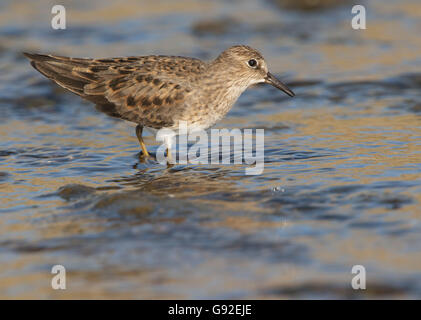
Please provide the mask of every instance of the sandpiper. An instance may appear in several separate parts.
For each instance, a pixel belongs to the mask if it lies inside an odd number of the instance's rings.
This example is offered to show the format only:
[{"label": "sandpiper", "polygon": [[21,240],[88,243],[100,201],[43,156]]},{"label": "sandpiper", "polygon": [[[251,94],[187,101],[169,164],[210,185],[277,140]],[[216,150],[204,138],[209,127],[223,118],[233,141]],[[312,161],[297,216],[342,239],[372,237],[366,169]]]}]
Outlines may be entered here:
[{"label": "sandpiper", "polygon": [[[192,130],[204,130],[212,126],[229,111],[242,92],[252,85],[258,83],[269,83],[292,97],[294,94],[290,89],[271,74],[263,57],[257,50],[245,45],[237,45],[224,50],[214,61],[206,62],[194,58],[175,56],[156,56],[156,55],[101,59],[76,58],[30,53],[23,54],[31,60],[31,65],[42,74],[64,88],[96,104],[97,109],[109,115],[136,123],[136,134],[144,156],[150,157],[142,137],[143,127],[155,129],[168,128],[176,131],[181,120]],[[171,139],[167,139],[167,155],[170,155]]]}]

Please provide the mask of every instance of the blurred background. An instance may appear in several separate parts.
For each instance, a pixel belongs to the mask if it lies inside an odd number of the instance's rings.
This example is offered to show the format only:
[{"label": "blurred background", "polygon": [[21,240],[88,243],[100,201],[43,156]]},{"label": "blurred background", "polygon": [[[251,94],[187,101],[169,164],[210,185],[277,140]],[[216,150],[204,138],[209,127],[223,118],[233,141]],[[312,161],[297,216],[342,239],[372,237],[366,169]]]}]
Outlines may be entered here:
[{"label": "blurred background", "polygon": [[[14,1],[1,0],[0,8],[0,298],[142,298],[239,298],[352,298],[421,298],[421,37],[421,3],[416,0],[380,0],[362,1],[367,13],[367,30],[351,29],[351,1],[310,0],[150,1]],[[233,44],[247,44],[263,52],[271,70],[295,91],[296,97],[291,99],[269,86],[259,86],[245,92],[218,128],[265,128],[265,172],[258,176],[244,176],[245,165],[179,165],[168,169],[158,165],[138,163],[139,146],[132,125],[97,112],[91,104],[49,82],[32,68],[20,52],[31,51],[78,57],[108,57],[156,54],[183,55],[211,59]],[[51,267],[57,264],[65,265],[67,272],[67,290],[51,289]],[[367,271],[367,290],[352,290],[352,265],[364,265]],[[51,8],[57,4],[65,5],[67,30],[53,30]],[[147,136],[147,144],[157,147],[153,136]]]}]

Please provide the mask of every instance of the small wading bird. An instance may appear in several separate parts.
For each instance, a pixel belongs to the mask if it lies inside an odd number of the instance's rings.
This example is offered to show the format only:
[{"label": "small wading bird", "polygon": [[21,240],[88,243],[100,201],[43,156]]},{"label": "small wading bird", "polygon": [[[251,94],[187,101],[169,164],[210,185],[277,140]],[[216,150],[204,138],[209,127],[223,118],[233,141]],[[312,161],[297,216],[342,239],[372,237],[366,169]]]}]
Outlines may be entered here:
[{"label": "small wading bird", "polygon": [[[258,83],[269,83],[292,97],[294,93],[270,73],[263,57],[257,50],[245,45],[238,45],[226,49],[214,61],[206,62],[194,58],[174,56],[137,56],[120,58],[98,59],[76,58],[30,53],[23,54],[31,60],[31,65],[42,74],[64,88],[96,104],[97,109],[109,115],[136,123],[136,133],[144,157],[150,157],[142,137],[143,127],[155,129],[167,128],[177,130],[179,122],[184,121],[191,132],[209,128],[226,115],[242,92],[252,85]],[[164,138],[167,146],[167,156],[170,157],[171,137]]]}]

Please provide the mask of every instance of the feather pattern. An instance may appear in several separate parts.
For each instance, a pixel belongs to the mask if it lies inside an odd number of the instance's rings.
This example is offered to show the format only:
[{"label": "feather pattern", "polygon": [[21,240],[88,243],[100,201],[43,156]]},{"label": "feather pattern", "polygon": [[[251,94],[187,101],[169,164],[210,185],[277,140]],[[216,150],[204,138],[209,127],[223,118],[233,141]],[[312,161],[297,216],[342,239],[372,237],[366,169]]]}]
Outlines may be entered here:
[{"label": "feather pattern", "polygon": [[[250,85],[261,82],[267,82],[291,95],[292,91],[271,75],[263,58],[258,51],[247,46],[238,45],[227,49],[211,62],[204,62],[198,59],[175,56],[136,56],[120,58],[98,59],[73,58],[51,55],[24,53],[31,61],[32,66],[52,81],[74,93],[96,104],[97,109],[109,115],[134,122],[141,126],[150,127],[155,129],[168,128],[176,129],[180,120],[195,128],[206,129],[213,125],[227,113],[244,90]],[[248,64],[253,60],[253,65]]]},{"label": "feather pattern", "polygon": [[[96,104],[97,109],[110,115],[153,128],[172,127],[179,114],[180,118],[187,105],[186,100],[193,89],[196,77],[200,75],[206,67],[206,63],[196,59],[168,56],[148,56],[102,59],[92,59],[72,58],[50,55],[24,53],[31,61],[31,65],[41,73],[61,86],[78,95]],[[192,76],[186,78],[186,72]]]}]

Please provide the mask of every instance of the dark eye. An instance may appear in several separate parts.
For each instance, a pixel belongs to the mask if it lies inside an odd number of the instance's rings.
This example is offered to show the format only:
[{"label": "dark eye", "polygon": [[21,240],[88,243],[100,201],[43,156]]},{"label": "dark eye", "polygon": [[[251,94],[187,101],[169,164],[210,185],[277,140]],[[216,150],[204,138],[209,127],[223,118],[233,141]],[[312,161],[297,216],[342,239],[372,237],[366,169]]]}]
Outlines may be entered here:
[{"label": "dark eye", "polygon": [[251,59],[248,61],[248,65],[251,67],[255,68],[257,65],[257,61],[255,59]]}]

